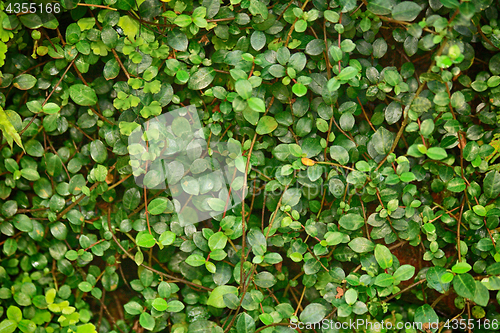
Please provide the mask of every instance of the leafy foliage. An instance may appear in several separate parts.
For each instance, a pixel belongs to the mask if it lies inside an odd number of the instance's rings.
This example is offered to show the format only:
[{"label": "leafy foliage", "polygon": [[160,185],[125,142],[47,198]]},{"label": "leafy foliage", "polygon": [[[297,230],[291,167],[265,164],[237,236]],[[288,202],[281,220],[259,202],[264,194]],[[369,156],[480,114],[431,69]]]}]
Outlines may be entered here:
[{"label": "leafy foliage", "polygon": [[[0,332],[162,332],[294,332],[291,324],[362,319],[371,322],[443,322],[452,317],[490,323],[482,329],[498,331],[500,291],[500,173],[496,159],[499,155],[500,55],[499,2],[494,0],[364,1],[174,0],[168,1],[62,0],[19,9],[14,1],[0,1],[0,128],[2,132],[0,171],[0,224],[2,256],[0,266]],[[233,159],[243,177],[235,178],[232,187],[245,190],[241,203],[226,210],[231,192],[194,202],[198,208],[218,212],[196,225],[176,214],[181,208],[173,185],[194,197],[212,190],[214,180],[189,178],[160,189],[165,178],[147,164],[171,148],[167,145],[157,151],[128,141],[147,121],[191,104],[204,126],[194,130],[210,142],[227,142],[228,151],[209,151]],[[186,170],[206,170],[210,156],[200,155],[189,120],[179,118],[171,129],[147,128],[140,136],[149,143],[163,141],[163,135],[181,138],[191,145],[180,163],[168,166],[168,174],[179,181]],[[436,332],[437,326],[423,329]]]}]

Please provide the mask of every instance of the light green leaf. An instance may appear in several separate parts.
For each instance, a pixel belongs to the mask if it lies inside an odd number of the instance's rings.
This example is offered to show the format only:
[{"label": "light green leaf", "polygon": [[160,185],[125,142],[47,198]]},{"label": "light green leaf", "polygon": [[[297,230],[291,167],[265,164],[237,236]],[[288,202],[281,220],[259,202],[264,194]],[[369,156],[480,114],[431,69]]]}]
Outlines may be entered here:
[{"label": "light green leaf", "polygon": [[208,245],[211,250],[224,249],[226,245],[228,237],[222,232],[218,232],[209,237],[208,244]]},{"label": "light green leaf", "polygon": [[386,269],[391,267],[393,263],[393,259],[391,251],[385,246],[378,243],[375,247],[375,257],[379,265],[382,269]]},{"label": "light green leaf", "polygon": [[218,308],[225,308],[226,306],[223,299],[223,296],[227,294],[233,294],[237,296],[238,294],[238,290],[236,287],[232,286],[222,285],[224,286],[219,286],[214,289],[211,293],[207,301],[207,305],[209,305]]},{"label": "light green leaf", "polygon": [[138,233],[136,237],[136,241],[137,245],[142,247],[149,248],[153,247],[156,243],[156,241],[154,237],[147,231],[142,231]]},{"label": "light green leaf", "polygon": [[17,328],[17,324],[15,321],[6,319],[1,322],[0,323],[0,333],[13,333],[16,329]]},{"label": "light green leaf", "polygon": [[142,327],[150,331],[151,331],[154,329],[155,325],[155,320],[149,313],[145,312],[141,313],[141,314],[139,318],[139,322]]},{"label": "light green leaf", "polygon": [[274,118],[270,116],[264,116],[258,122],[256,130],[257,134],[262,135],[268,134],[274,131],[278,126],[278,124]]},{"label": "light green leaf", "polygon": [[432,147],[428,149],[426,153],[429,158],[435,160],[440,160],[444,159],[448,156],[445,150],[446,149],[444,149],[440,147]]},{"label": "light green leaf", "polygon": [[359,71],[355,67],[349,66],[348,66],[341,71],[337,77],[337,80],[342,81],[347,81],[353,78],[357,75]]}]

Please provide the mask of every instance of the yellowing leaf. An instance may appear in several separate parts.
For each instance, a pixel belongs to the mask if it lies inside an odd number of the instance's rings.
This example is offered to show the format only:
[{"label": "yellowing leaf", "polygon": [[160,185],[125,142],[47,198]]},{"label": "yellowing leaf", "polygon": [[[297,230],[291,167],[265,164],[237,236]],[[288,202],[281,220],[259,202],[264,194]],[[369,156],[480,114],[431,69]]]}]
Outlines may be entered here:
[{"label": "yellowing leaf", "polygon": [[135,37],[139,30],[139,23],[128,16],[126,15],[120,17],[118,24],[123,30],[126,36],[127,35],[131,40]]},{"label": "yellowing leaf", "polygon": [[12,149],[13,145],[13,141],[15,141],[18,146],[21,147],[24,151],[24,149],[21,138],[12,124],[9,120],[7,115],[3,109],[4,108],[0,107],[0,129],[1,129],[4,136]]},{"label": "yellowing leaf", "polygon": [[301,160],[302,164],[307,166],[311,166],[315,165],[315,161],[308,158],[302,158]]}]

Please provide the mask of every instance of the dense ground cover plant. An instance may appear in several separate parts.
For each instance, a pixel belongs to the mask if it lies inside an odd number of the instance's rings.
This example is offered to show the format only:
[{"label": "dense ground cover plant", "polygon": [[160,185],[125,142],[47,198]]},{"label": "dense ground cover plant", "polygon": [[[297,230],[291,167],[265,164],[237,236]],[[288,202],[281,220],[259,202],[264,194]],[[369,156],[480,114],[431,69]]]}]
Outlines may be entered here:
[{"label": "dense ground cover plant", "polygon": [[[422,332],[451,330],[449,319],[466,319],[474,332],[498,330],[500,293],[499,170],[500,43],[497,0],[366,1],[212,0],[194,1],[66,0],[36,3],[34,7],[10,1],[0,1],[0,128],[2,132],[0,171],[0,333],[20,332],[295,332],[291,324],[362,319],[373,322],[442,322],[440,327],[423,325]],[[175,214],[178,204],[174,190],[158,189],[159,175],[146,166],[169,147],[149,150],[128,140],[135,130],[155,117],[186,106],[195,106],[203,127],[196,135],[210,142],[227,142],[227,150],[199,152],[197,144],[171,173],[196,168],[215,153],[230,157],[244,177],[232,178],[234,189],[247,189],[243,202],[228,208],[224,195],[194,202],[198,208],[213,212],[213,218],[192,224]],[[164,135],[190,141],[191,122],[180,122],[162,132],[144,125],[144,140],[161,142]],[[205,193],[214,187],[209,178],[191,179],[176,185],[190,195]],[[318,332],[338,332],[338,328],[313,328]]]}]

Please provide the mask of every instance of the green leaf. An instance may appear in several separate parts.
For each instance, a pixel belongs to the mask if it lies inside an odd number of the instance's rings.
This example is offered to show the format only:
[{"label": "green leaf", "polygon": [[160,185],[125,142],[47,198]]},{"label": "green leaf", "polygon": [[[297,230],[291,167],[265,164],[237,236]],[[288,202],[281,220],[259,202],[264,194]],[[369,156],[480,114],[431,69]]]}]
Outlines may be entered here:
[{"label": "green leaf", "polygon": [[223,296],[227,294],[233,294],[237,296],[238,294],[238,290],[236,287],[232,286],[228,286],[224,285],[225,286],[219,286],[217,287],[211,292],[206,304],[217,308],[225,308],[226,306],[223,299]]},{"label": "green leaf", "polygon": [[260,230],[261,229],[252,228],[248,233],[248,242],[252,249],[255,255],[259,255],[263,256],[266,254],[267,244],[266,238]]},{"label": "green leaf", "polygon": [[206,260],[205,258],[200,255],[196,254],[192,254],[186,259],[186,263],[190,265],[190,266],[197,267],[205,264]]},{"label": "green leaf", "polygon": [[1,322],[0,323],[0,333],[13,333],[16,329],[17,328],[17,324],[15,321],[6,319]]},{"label": "green leaf", "polygon": [[226,245],[228,237],[222,232],[218,232],[209,237],[208,244],[210,250],[224,249]]},{"label": "green leaf", "polygon": [[402,114],[402,107],[400,103],[394,101],[389,104],[385,110],[385,118],[388,124],[392,125],[393,124],[397,122],[401,118]]},{"label": "green leaf", "polygon": [[28,14],[20,16],[19,19],[21,23],[25,26],[30,29],[37,29],[41,27],[42,27],[43,23],[41,16],[36,14],[37,13],[31,13],[33,14]]},{"label": "green leaf", "polygon": [[454,276],[452,273],[448,272],[447,272],[441,276],[441,282],[444,283],[449,283],[453,280]]},{"label": "green leaf", "polygon": [[419,5],[413,2],[407,1],[403,1],[395,6],[392,10],[392,16],[395,20],[404,21],[413,21],[419,14],[422,9]]},{"label": "green leaf", "polygon": [[27,74],[22,74],[18,76],[13,80],[13,86],[18,89],[23,90],[28,90],[33,88],[37,82],[37,80],[33,75]]},{"label": "green leaf", "polygon": [[362,227],[365,223],[364,219],[359,214],[355,214],[350,213],[343,215],[342,216],[339,221],[339,225],[343,227],[345,229],[353,231],[358,229]]},{"label": "green leaf", "polygon": [[348,66],[341,71],[337,77],[337,80],[342,81],[347,81],[355,77],[358,73],[359,72],[357,68],[350,66]]},{"label": "green leaf", "polygon": [[79,325],[77,328],[77,332],[75,333],[95,333],[96,331],[96,327],[92,324],[88,323],[90,324]]},{"label": "green leaf", "polygon": [[474,15],[476,11],[476,8],[473,2],[462,2],[459,6],[459,11],[462,16],[467,19],[471,19]]},{"label": "green leaf", "polygon": [[298,204],[302,195],[302,193],[300,189],[296,188],[288,188],[283,195],[282,202],[283,205],[288,205],[292,207]]},{"label": "green leaf", "polygon": [[40,177],[39,173],[34,169],[26,169],[26,168],[21,170],[21,176],[26,179],[30,181],[36,181],[41,178]]},{"label": "green leaf", "polygon": [[486,175],[483,182],[483,188],[485,196],[491,199],[495,199],[500,193],[500,173],[497,171],[491,171],[486,174]]},{"label": "green leaf", "polygon": [[124,306],[125,311],[129,314],[132,315],[137,315],[141,313],[142,313],[143,309],[141,305],[138,303],[134,301],[133,301],[126,303]]},{"label": "green leaf", "polygon": [[246,313],[241,313],[238,318],[238,319],[236,323],[236,329],[237,333],[254,333],[255,331],[255,322],[251,316]]},{"label": "green leaf", "polygon": [[17,142],[15,143],[24,150],[24,149],[21,138],[16,129],[11,122],[8,115],[0,105],[0,128],[2,131],[4,137],[7,141],[10,147],[12,148],[13,146],[13,142]]},{"label": "green leaf", "polygon": [[375,40],[373,44],[373,54],[374,58],[381,58],[386,54],[388,47],[387,43],[383,38],[379,38]]},{"label": "green leaf", "polygon": [[283,260],[282,256],[278,253],[266,253],[264,256],[264,261],[267,263],[272,265],[277,264],[283,261]]},{"label": "green leaf", "polygon": [[338,22],[340,17],[338,13],[334,11],[330,10],[326,10],[324,13],[324,15],[325,19],[329,21],[329,22],[336,23]]},{"label": "green leaf", "polygon": [[[433,308],[428,304],[424,304],[416,309],[414,317],[414,321],[421,324],[422,326],[426,324],[429,325],[429,323],[437,323],[439,322],[439,318]],[[431,330],[436,331],[437,331],[437,327],[432,327]]]},{"label": "green leaf", "polygon": [[340,164],[345,165],[349,162],[349,154],[347,150],[343,147],[341,146],[334,145],[330,147],[330,153],[331,157],[340,163]]},{"label": "green leaf", "polygon": [[13,219],[14,224],[13,222],[14,227],[21,231],[26,232],[31,232],[33,229],[33,220],[30,219],[27,215],[23,214],[16,214]]},{"label": "green leaf", "polygon": [[166,311],[170,312],[174,312],[176,313],[182,311],[185,307],[183,303],[179,301],[175,300],[173,300],[169,302],[168,303]]},{"label": "green leaf", "polygon": [[[152,200],[148,205],[148,212],[152,215],[158,215],[162,214],[167,211],[168,206],[174,207],[173,206],[169,199],[168,199],[164,197],[160,197]],[[171,212],[173,211],[169,211],[167,212]]]},{"label": "green leaf", "polygon": [[259,98],[255,97],[252,97],[247,100],[248,105],[252,110],[257,112],[264,113],[266,110],[265,104],[263,100]]},{"label": "green leaf", "polygon": [[390,251],[386,246],[379,244],[378,243],[375,247],[375,257],[379,265],[382,269],[386,269],[391,267],[393,263],[393,259],[392,255]]},{"label": "green leaf", "polygon": [[218,212],[224,211],[225,207],[226,207],[226,203],[224,200],[217,198],[209,198],[207,202],[210,207],[211,208],[216,211],[220,211]]},{"label": "green leaf", "polygon": [[153,236],[147,231],[142,231],[138,233],[136,237],[136,241],[137,245],[142,247],[149,248],[153,247],[156,243],[154,236]]},{"label": "green leaf", "polygon": [[393,275],[396,281],[406,281],[412,278],[415,273],[415,267],[411,265],[406,264],[401,266],[395,271]]},{"label": "green leaf", "polygon": [[327,314],[327,310],[324,305],[317,303],[312,303],[308,305],[307,305],[301,313],[300,316],[300,322],[312,324],[321,322]]},{"label": "green leaf", "polygon": [[102,164],[106,161],[108,156],[106,148],[102,142],[101,140],[95,140],[91,142],[90,147],[90,152],[92,159],[98,163]]},{"label": "green leaf", "polygon": [[301,71],[305,68],[307,61],[307,57],[303,54],[305,53],[297,52],[299,53],[294,53],[290,58],[288,62],[288,66],[294,69],[297,73]]},{"label": "green leaf", "polygon": [[158,311],[165,311],[167,308],[167,301],[166,301],[162,298],[155,298],[152,303],[152,306]]},{"label": "green leaf", "polygon": [[44,148],[43,147],[39,141],[33,139],[26,142],[25,147],[26,153],[30,155],[35,157],[39,157],[43,156],[44,152]]},{"label": "green leaf", "polygon": [[300,97],[304,96],[307,92],[307,87],[300,83],[297,83],[292,86],[292,90],[296,96]]},{"label": "green leaf", "polygon": [[252,88],[253,90],[251,83],[247,80],[238,80],[235,85],[235,89],[239,96],[246,100],[250,98],[252,95]]},{"label": "green leaf", "polygon": [[252,15],[261,15],[262,17],[262,19],[266,20],[268,17],[268,12],[266,4],[258,0],[250,0],[250,3],[249,10]]},{"label": "green leaf", "polygon": [[257,31],[257,30],[252,33],[250,40],[252,48],[254,48],[254,50],[259,51],[266,45],[266,35],[261,31]]},{"label": "green leaf", "polygon": [[448,155],[447,154],[445,150],[445,149],[438,147],[432,147],[428,149],[426,153],[429,158],[435,160],[441,160],[447,158]]},{"label": "green leaf", "polygon": [[139,322],[142,327],[150,331],[151,331],[154,329],[155,325],[155,320],[149,313],[145,312],[141,313],[141,314],[139,318]]},{"label": "green leaf", "polygon": [[78,286],[79,289],[84,292],[90,292],[93,288],[93,287],[89,282],[85,281],[81,282],[80,282]]},{"label": "green leaf", "polygon": [[374,284],[380,287],[387,287],[393,284],[394,280],[394,278],[393,276],[386,273],[380,273],[375,279],[375,280]]},{"label": "green leaf", "polygon": [[215,77],[215,72],[212,67],[208,67],[210,68],[204,67],[195,72],[194,73],[190,78],[188,84],[188,89],[193,90],[200,90],[205,88],[211,84]]},{"label": "green leaf", "polygon": [[351,288],[346,291],[344,295],[345,297],[346,303],[350,305],[354,305],[356,302],[358,297],[358,293],[356,290],[356,289]]},{"label": "green leaf", "polygon": [[167,44],[174,49],[180,51],[186,51],[189,43],[186,34],[178,29],[172,29],[167,36]]},{"label": "green leaf", "polygon": [[356,237],[348,243],[348,245],[354,252],[358,253],[362,253],[371,252],[375,248],[375,244],[371,241],[363,237]]},{"label": "green leaf", "polygon": [[55,238],[59,240],[65,240],[68,232],[68,229],[65,224],[64,224],[60,222],[57,222],[52,225],[51,224],[50,230],[52,234],[54,237]]},{"label": "green leaf", "polygon": [[499,275],[500,273],[500,263],[495,263],[493,264],[488,266],[486,270],[487,274],[490,275]]},{"label": "green leaf", "polygon": [[456,177],[449,181],[447,185],[447,189],[452,192],[454,192],[456,193],[464,191],[466,189],[466,185],[463,179],[458,177]]},{"label": "green leaf", "polygon": [[342,59],[343,55],[343,53],[341,49],[337,46],[333,45],[334,46],[331,46],[329,51],[334,61],[339,61]]},{"label": "green leaf", "polygon": [[307,22],[301,19],[295,23],[295,31],[300,33],[304,32],[307,28]]},{"label": "green leaf", "polygon": [[463,273],[465,274],[457,274],[453,279],[453,286],[455,290],[456,293],[460,296],[465,297],[463,298],[473,299],[475,293],[475,289],[476,287],[474,278],[469,274],[467,273]]},{"label": "green leaf", "polygon": [[344,39],[341,43],[340,47],[343,52],[349,53],[353,51],[356,47],[356,44],[350,39]]},{"label": "green leaf", "polygon": [[426,98],[420,97],[418,97],[414,99],[411,105],[411,109],[419,114],[426,112],[432,107],[432,103]]},{"label": "green leaf", "polygon": [[206,7],[206,18],[211,19],[216,16],[216,15],[219,11],[220,7],[220,1],[216,0],[203,0],[203,6]]},{"label": "green leaf", "polygon": [[390,85],[394,87],[395,86],[400,82],[400,76],[397,71],[391,70],[386,70],[384,73],[384,78],[386,82]]},{"label": "green leaf", "polygon": [[16,306],[9,306],[9,307],[6,312],[7,318],[18,323],[22,320],[22,311]]},{"label": "green leaf", "polygon": [[459,262],[452,267],[452,270],[454,273],[461,274],[465,273],[471,270],[472,268],[468,263],[464,262]]},{"label": "green leaf", "polygon": [[175,24],[181,27],[185,27],[189,26],[192,22],[192,20],[190,16],[183,14],[181,15],[179,15],[174,21]]},{"label": "green leaf", "polygon": [[189,176],[187,176],[182,178],[181,186],[184,191],[188,194],[193,195],[198,195],[200,190],[199,182],[194,178]]},{"label": "green leaf", "polygon": [[488,305],[490,299],[490,295],[489,291],[485,285],[480,281],[475,281],[476,286],[473,300],[477,305],[485,307]]},{"label": "green leaf", "polygon": [[12,238],[10,238],[5,241],[2,251],[6,256],[10,256],[14,254],[17,250],[18,246],[16,241]]},{"label": "green leaf", "polygon": [[268,272],[264,271],[259,273],[255,275],[254,280],[255,284],[260,287],[263,288],[270,288],[275,285],[277,281],[276,277],[272,274]]},{"label": "green leaf", "polygon": [[485,217],[487,213],[487,212],[484,206],[480,205],[477,205],[473,206],[473,211],[478,215],[482,217]]},{"label": "green leaf", "polygon": [[447,8],[455,8],[459,7],[459,3],[460,4],[458,0],[440,0],[441,4]]},{"label": "green leaf", "polygon": [[278,124],[274,118],[270,116],[264,116],[258,122],[256,130],[257,134],[262,135],[268,134],[274,131],[278,126]]},{"label": "green leaf", "polygon": [[165,246],[173,244],[176,238],[176,234],[171,231],[165,231],[160,235],[159,240],[159,242],[163,245]]},{"label": "green leaf", "polygon": [[83,84],[73,84],[69,89],[69,94],[72,100],[77,104],[83,106],[91,106],[96,104],[98,100],[95,91],[91,88]]}]

